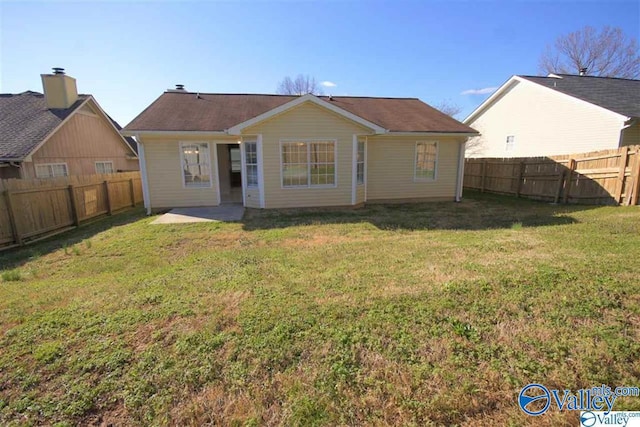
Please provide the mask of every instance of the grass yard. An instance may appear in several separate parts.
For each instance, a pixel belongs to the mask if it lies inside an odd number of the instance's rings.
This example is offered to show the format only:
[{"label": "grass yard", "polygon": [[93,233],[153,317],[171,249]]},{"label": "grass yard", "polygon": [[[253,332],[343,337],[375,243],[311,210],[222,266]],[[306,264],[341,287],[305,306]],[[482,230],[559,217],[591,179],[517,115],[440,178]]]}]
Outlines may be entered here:
[{"label": "grass yard", "polygon": [[[533,382],[560,389],[640,385],[640,208],[557,206],[490,195],[469,194],[464,202],[372,207],[352,211],[250,212],[242,223],[151,226],[141,210],[123,214],[15,252],[0,254],[0,424],[121,425],[208,424],[237,425],[578,425],[578,413],[553,409],[535,419],[520,412],[516,397],[524,385]],[[640,397],[617,398],[614,410],[640,410]]]}]

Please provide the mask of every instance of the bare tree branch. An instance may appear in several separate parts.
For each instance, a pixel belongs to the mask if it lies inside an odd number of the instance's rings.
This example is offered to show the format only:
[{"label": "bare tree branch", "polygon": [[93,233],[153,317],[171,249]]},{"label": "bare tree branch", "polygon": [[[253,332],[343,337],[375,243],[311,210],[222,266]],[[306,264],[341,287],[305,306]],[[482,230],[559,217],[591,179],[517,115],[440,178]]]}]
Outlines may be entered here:
[{"label": "bare tree branch", "polygon": [[606,26],[599,32],[592,27],[587,26],[582,29],[560,37],[556,41],[553,47],[547,46],[539,61],[539,70],[544,73],[580,74],[582,69],[587,69],[586,75],[610,77],[630,78],[635,79],[640,78],[640,52],[637,39],[625,35],[620,28],[614,28]]},{"label": "bare tree branch", "polygon": [[433,107],[447,115],[453,118],[457,118],[458,115],[462,112],[462,108],[458,105],[449,100],[443,100],[438,104]]},{"label": "bare tree branch", "polygon": [[322,95],[323,92],[319,85],[313,77],[306,75],[299,74],[295,79],[291,79],[291,77],[287,76],[279,83],[277,90],[277,94],[292,95],[303,95],[307,94]]}]

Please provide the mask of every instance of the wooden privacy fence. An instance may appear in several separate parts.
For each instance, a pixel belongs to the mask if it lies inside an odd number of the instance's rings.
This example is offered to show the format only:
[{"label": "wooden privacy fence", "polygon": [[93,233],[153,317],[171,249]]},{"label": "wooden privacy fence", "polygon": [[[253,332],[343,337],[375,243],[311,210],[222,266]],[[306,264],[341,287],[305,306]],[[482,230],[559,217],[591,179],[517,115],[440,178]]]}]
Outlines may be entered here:
[{"label": "wooden privacy fence", "polygon": [[552,201],[556,203],[611,204],[637,205],[640,187],[640,146],[624,146],[618,149],[576,154],[545,157],[513,158],[488,158],[466,159],[464,175],[464,187],[489,192],[515,195],[521,197]]},{"label": "wooden privacy fence", "polygon": [[139,171],[122,173],[76,176],[63,177],[48,179],[23,180],[19,179],[0,180],[0,245],[0,249],[21,245],[33,240],[61,232],[78,225],[82,222],[101,215],[109,214],[122,209],[134,206],[142,201],[142,188]]}]

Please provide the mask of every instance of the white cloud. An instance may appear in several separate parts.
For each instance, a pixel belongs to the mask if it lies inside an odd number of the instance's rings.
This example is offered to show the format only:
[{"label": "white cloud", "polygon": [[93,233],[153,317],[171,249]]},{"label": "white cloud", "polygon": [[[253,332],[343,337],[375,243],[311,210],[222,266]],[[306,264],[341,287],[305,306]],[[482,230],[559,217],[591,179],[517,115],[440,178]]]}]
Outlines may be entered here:
[{"label": "white cloud", "polygon": [[338,85],[330,81],[322,81],[320,84],[325,87],[335,87]]},{"label": "white cloud", "polygon": [[462,95],[478,95],[489,94],[493,92],[498,88],[496,87],[487,87],[485,88],[464,90],[461,94]]}]

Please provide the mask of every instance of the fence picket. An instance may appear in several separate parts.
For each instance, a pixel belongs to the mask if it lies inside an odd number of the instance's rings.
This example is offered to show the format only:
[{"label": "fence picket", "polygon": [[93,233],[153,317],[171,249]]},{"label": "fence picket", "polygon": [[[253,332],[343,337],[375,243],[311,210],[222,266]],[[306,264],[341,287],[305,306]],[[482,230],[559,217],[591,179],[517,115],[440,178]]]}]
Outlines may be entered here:
[{"label": "fence picket", "polygon": [[63,177],[48,179],[21,180],[17,179],[0,180],[0,192],[4,194],[0,199],[0,250],[27,243],[26,240],[38,240],[46,236],[56,234],[70,226],[79,226],[82,222],[106,213],[112,213],[121,209],[132,207],[142,202],[142,190],[139,172],[120,173]]},{"label": "fence picket", "polygon": [[575,202],[595,204],[637,204],[640,181],[640,146],[636,145],[611,150],[546,157],[514,158],[477,158],[467,159],[465,163],[464,187],[477,190],[525,197],[567,203]]}]

